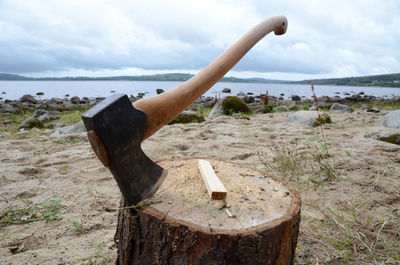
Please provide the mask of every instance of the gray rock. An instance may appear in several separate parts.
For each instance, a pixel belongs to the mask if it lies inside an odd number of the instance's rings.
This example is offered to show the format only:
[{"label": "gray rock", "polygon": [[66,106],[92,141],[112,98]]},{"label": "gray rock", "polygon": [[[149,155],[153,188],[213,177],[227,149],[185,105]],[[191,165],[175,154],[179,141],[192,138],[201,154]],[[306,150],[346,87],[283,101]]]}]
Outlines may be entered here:
[{"label": "gray rock", "polygon": [[81,121],[73,125],[69,126],[63,127],[54,132],[51,136],[57,136],[66,134],[81,133],[86,132],[86,129],[82,120]]},{"label": "gray rock", "polygon": [[76,105],[72,103],[69,101],[64,101],[62,104],[62,106],[63,110],[68,111],[72,110],[76,108]]},{"label": "gray rock", "polygon": [[296,95],[292,95],[291,98],[292,101],[301,101],[301,100],[300,96]]},{"label": "gray rock", "polygon": [[380,110],[376,108],[367,108],[366,110],[367,112],[378,113],[380,112]]},{"label": "gray rock", "polygon": [[33,116],[33,117],[38,119],[40,121],[44,123],[54,120],[61,118],[57,115],[57,114],[45,111],[38,116],[36,118],[35,115],[38,110],[36,110]]},{"label": "gray rock", "polygon": [[208,116],[209,120],[222,115],[230,115],[234,113],[242,112],[246,113],[250,113],[252,112],[250,108],[248,106],[243,100],[236,96],[228,96],[218,101],[211,110]]},{"label": "gray rock", "polygon": [[271,113],[273,111],[273,107],[270,105],[259,105],[251,107],[254,114],[255,113],[263,113],[263,114],[267,113]]},{"label": "gray rock", "polygon": [[41,96],[45,94],[42,92],[37,92],[36,95]]},{"label": "gray rock", "polygon": [[6,103],[2,105],[2,112],[5,113],[11,113],[15,114],[20,112],[20,109],[19,109],[12,105],[7,103]]},{"label": "gray rock", "polygon": [[162,89],[156,89],[156,93],[159,94],[165,93],[164,92],[164,90]]},{"label": "gray rock", "polygon": [[18,100],[21,102],[27,102],[35,104],[38,102],[32,95],[28,94],[27,94],[23,96]]},{"label": "gray rock", "polygon": [[291,111],[297,111],[298,110],[298,106],[296,104],[292,104],[288,106],[288,109]]},{"label": "gray rock", "polygon": [[48,112],[46,111],[41,109],[37,109],[37,111],[36,109],[32,117],[35,118],[37,118],[46,113]]},{"label": "gray rock", "polygon": [[337,103],[334,103],[330,108],[330,113],[350,113],[354,111],[352,108],[346,105]]},{"label": "gray rock", "polygon": [[287,119],[286,118],[286,122],[291,123],[295,123],[302,124],[313,127],[320,125],[320,123],[331,123],[331,120],[328,114],[321,112],[319,114],[321,118],[321,122],[320,120],[317,111],[298,111],[289,115]]},{"label": "gray rock", "polygon": [[245,103],[250,104],[255,102],[255,98],[253,96],[249,96],[245,95],[247,96],[242,97],[242,99]]},{"label": "gray rock", "polygon": [[43,127],[43,123],[39,120],[35,118],[32,117],[25,120],[19,125],[19,129],[25,128],[23,129],[29,129],[35,127],[41,128]]},{"label": "gray rock", "polygon": [[290,111],[288,107],[284,105],[281,105],[274,108],[274,110],[278,112],[286,112]]},{"label": "gray rock", "polygon": [[185,111],[181,113],[174,119],[174,120],[169,123],[170,125],[173,124],[180,123],[184,124],[189,123],[200,123],[205,121],[205,119],[203,116],[196,112],[192,111]]},{"label": "gray rock", "polygon": [[235,119],[250,120],[250,117],[242,114],[240,113],[234,113],[231,117]]},{"label": "gray rock", "polygon": [[383,141],[394,144],[400,145],[400,131],[394,131],[390,132],[386,132],[380,133],[376,135],[374,135],[371,137],[377,140]]},{"label": "gray rock", "polygon": [[70,100],[71,103],[75,104],[79,104],[80,102],[80,98],[77,96],[73,96]]},{"label": "gray rock", "polygon": [[0,138],[5,138],[11,135],[10,133],[5,131],[6,132],[0,132]]},{"label": "gray rock", "polygon": [[222,93],[231,93],[231,89],[227,88],[224,88],[222,91]]},{"label": "gray rock", "polygon": [[390,112],[384,116],[384,121],[383,119],[382,125],[391,128],[395,128],[400,129],[400,110],[396,110]]}]

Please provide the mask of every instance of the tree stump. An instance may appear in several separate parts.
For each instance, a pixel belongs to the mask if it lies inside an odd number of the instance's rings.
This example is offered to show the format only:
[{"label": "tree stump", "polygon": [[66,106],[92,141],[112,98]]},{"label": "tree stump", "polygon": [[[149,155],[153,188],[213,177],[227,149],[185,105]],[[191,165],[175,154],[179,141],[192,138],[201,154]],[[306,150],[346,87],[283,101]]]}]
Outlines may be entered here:
[{"label": "tree stump", "polygon": [[[160,161],[159,165],[168,170],[168,176],[155,195],[133,207],[124,207],[120,209],[115,240],[118,250],[117,265],[136,264],[175,264],[179,265],[194,264],[247,264],[293,264],[299,229],[301,200],[298,194],[286,184],[269,176],[263,172],[240,165],[213,159],[207,159],[213,167],[215,172],[228,191],[227,200],[211,200],[204,184],[197,166],[198,159],[185,159],[180,158]],[[123,199],[120,206],[125,206]]]}]

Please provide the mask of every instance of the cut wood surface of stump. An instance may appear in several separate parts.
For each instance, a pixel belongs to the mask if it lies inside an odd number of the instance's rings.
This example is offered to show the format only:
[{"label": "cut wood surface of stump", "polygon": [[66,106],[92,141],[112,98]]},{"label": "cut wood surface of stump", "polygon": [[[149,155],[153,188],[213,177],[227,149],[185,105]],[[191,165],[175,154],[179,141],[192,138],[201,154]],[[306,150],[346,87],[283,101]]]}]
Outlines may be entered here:
[{"label": "cut wood surface of stump", "polygon": [[[125,207],[120,210],[115,240],[118,247],[118,257],[117,264],[177,264],[181,265],[190,264],[293,264],[300,222],[300,196],[286,184],[274,179],[263,172],[240,165],[213,159],[208,159],[228,193],[226,200],[211,200],[197,167],[198,159],[179,159],[162,160],[159,165],[168,170],[167,178],[154,196],[141,202],[135,207]],[[123,199],[120,206],[125,206]]]}]

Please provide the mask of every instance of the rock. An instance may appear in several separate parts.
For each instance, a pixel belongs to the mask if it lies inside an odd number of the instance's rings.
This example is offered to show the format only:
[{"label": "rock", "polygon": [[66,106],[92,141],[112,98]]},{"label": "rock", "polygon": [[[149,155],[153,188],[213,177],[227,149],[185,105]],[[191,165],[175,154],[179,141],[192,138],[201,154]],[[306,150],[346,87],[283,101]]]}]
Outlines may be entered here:
[{"label": "rock", "polygon": [[330,108],[330,113],[350,113],[354,111],[352,108],[346,105],[337,103],[334,103]]},{"label": "rock", "polygon": [[271,113],[273,111],[273,107],[270,105],[258,105],[260,106],[256,106],[252,107],[253,114],[254,113],[263,113],[263,114],[267,113]]},{"label": "rock", "polygon": [[72,110],[76,108],[76,105],[72,103],[69,101],[65,101],[62,103],[62,107],[64,111],[68,111]]},{"label": "rock", "polygon": [[361,91],[357,94],[362,95],[366,94],[365,93],[364,91]]},{"label": "rock", "polygon": [[292,101],[301,101],[301,100],[300,96],[296,95],[292,95],[291,98]]},{"label": "rock", "polygon": [[37,92],[36,95],[41,96],[45,94],[42,92]]},{"label": "rock", "polygon": [[236,95],[239,97],[244,97],[247,95],[245,93],[241,91],[242,92],[240,92]]},{"label": "rock", "polygon": [[0,139],[3,138],[5,138],[11,135],[9,132],[5,131],[6,132],[0,132]]},{"label": "rock", "polygon": [[247,96],[247,95],[242,98],[242,99],[245,103],[250,104],[255,102],[255,98],[252,96]]},{"label": "rock", "polygon": [[381,111],[379,109],[375,108],[368,108],[367,107],[366,112],[378,113]]},{"label": "rock", "polygon": [[286,122],[291,123],[297,123],[302,124],[313,127],[319,126],[320,124],[321,123],[325,124],[326,123],[331,123],[331,120],[328,114],[321,112],[319,113],[321,118],[321,122],[317,111],[298,111],[289,115],[287,119],[286,118]]},{"label": "rock", "polygon": [[234,113],[231,117],[235,119],[250,120],[250,117],[246,115],[239,113]]},{"label": "rock", "polygon": [[178,123],[186,124],[187,123],[200,123],[205,121],[205,118],[201,115],[196,112],[192,111],[185,111],[181,113],[180,113],[174,120],[169,123],[170,125]]},{"label": "rock", "polygon": [[2,112],[5,113],[10,113],[15,114],[20,112],[20,109],[19,109],[12,105],[10,104],[6,103],[2,105]]},{"label": "rock", "polygon": [[380,133],[376,135],[373,135],[372,138],[374,138],[374,139],[390,143],[400,145],[400,131],[393,131],[391,132],[386,132]]},{"label": "rock", "polygon": [[72,98],[71,96],[70,102],[74,104],[79,104],[80,102],[80,98],[77,96],[73,96]]},{"label": "rock", "polygon": [[350,93],[346,92],[343,94],[347,96],[352,95]]},{"label": "rock", "polygon": [[278,112],[286,112],[290,111],[288,107],[284,105],[281,105],[274,108],[274,110]]},{"label": "rock", "polygon": [[66,93],[65,97],[69,97],[71,95],[67,94]]},{"label": "rock", "polygon": [[384,121],[383,119],[382,125],[387,127],[392,128],[400,129],[400,110],[396,110],[390,112],[384,116]]},{"label": "rock", "polygon": [[73,125],[69,126],[63,127],[54,132],[51,136],[57,136],[66,134],[81,133],[86,132],[86,129],[82,120],[81,121]]},{"label": "rock", "polygon": [[222,91],[222,93],[231,93],[231,89],[227,88],[224,88]]},{"label": "rock", "polygon": [[32,117],[25,120],[19,125],[19,129],[25,128],[23,129],[29,129],[35,127],[40,128],[44,127],[43,123],[39,120],[36,118],[35,118]]},{"label": "rock", "polygon": [[18,100],[21,102],[27,102],[35,104],[38,102],[32,95],[28,94],[27,94],[23,96]]},{"label": "rock", "polygon": [[80,99],[80,104],[86,104],[90,103],[90,99],[87,97],[82,97],[82,99]]},{"label": "rock", "polygon": [[289,105],[288,108],[290,111],[297,111],[298,110],[298,106],[294,103],[294,104]]},{"label": "rock", "polygon": [[61,118],[57,115],[58,114],[53,113],[38,109],[38,110],[35,111],[33,115],[33,118],[37,118],[40,121],[44,123]]},{"label": "rock", "polygon": [[231,115],[234,113],[242,112],[247,113],[252,113],[251,109],[248,106],[243,100],[236,96],[228,96],[218,101],[211,110],[209,114],[208,118],[212,119],[219,116],[224,115]]},{"label": "rock", "polygon": [[165,93],[164,92],[164,90],[162,89],[156,89],[156,93],[159,94]]}]

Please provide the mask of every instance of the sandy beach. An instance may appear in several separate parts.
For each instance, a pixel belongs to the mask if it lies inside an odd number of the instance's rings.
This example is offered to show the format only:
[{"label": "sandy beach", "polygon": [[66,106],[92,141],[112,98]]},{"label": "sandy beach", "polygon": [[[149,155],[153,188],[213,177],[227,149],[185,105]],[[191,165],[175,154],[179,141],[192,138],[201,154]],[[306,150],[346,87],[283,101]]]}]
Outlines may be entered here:
[{"label": "sandy beach", "polygon": [[[292,123],[286,123],[287,112],[252,115],[250,120],[235,119],[228,116],[220,117],[201,123],[167,125],[142,144],[143,150],[153,161],[176,157],[206,157],[222,159],[266,171],[272,175],[287,182],[299,192],[302,198],[302,219],[296,255],[296,264],[398,264],[400,257],[400,146],[376,140],[368,136],[374,133],[390,130],[381,125],[383,117],[388,111],[368,113],[361,109],[352,113],[330,114],[333,123],[322,126],[329,153],[325,149],[320,129]],[[111,174],[96,158],[87,140],[85,133],[51,137],[49,131],[29,135],[28,139],[0,140],[0,210],[22,215],[20,223],[4,222],[0,224],[0,264],[113,264],[116,257],[114,239],[120,196],[120,192]]]}]

